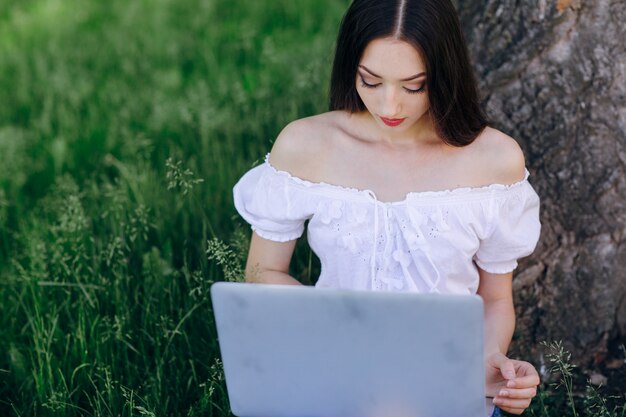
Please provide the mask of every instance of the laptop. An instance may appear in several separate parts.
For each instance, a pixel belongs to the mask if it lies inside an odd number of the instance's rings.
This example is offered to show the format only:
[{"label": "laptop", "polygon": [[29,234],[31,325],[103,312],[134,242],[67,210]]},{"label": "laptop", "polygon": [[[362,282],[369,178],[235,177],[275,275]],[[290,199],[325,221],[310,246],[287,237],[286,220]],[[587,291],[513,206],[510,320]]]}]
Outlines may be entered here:
[{"label": "laptop", "polygon": [[211,295],[231,411],[239,417],[486,417],[484,384],[483,333],[483,308],[480,296],[361,291],[283,285],[219,282],[212,285]]}]

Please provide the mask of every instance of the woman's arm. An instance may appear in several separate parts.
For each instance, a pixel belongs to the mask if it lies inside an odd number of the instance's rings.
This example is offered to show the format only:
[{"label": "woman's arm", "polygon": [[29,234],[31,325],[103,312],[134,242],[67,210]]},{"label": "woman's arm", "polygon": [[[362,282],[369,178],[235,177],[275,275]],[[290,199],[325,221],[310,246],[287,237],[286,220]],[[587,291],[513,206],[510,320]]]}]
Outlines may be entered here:
[{"label": "woman's arm", "polygon": [[489,273],[479,268],[480,284],[477,292],[483,300],[484,306],[484,312],[485,356],[498,352],[506,355],[515,327],[515,314],[512,293],[512,273],[500,274]]},{"label": "woman's arm", "polygon": [[493,402],[502,409],[512,414],[522,414],[536,394],[536,388],[539,383],[539,377],[535,368],[529,362],[509,359],[506,355],[513,333],[515,325],[515,315],[512,294],[512,273],[502,274],[494,274],[484,271],[479,268],[480,282],[478,293],[483,299],[484,305],[484,322],[486,378],[486,393],[488,397],[494,397]]},{"label": "woman's arm", "polygon": [[296,244],[296,240],[284,242],[277,242],[265,239],[261,237],[254,231],[252,234],[245,272],[245,276],[246,282],[253,283],[278,284],[289,285],[301,285],[301,283],[288,274],[290,261]]}]

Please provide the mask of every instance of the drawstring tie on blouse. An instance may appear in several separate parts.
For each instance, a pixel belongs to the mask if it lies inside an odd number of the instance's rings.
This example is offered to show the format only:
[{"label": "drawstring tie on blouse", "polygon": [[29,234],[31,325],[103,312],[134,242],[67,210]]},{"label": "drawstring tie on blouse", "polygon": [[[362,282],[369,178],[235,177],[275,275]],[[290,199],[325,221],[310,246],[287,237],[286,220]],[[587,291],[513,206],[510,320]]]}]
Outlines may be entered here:
[{"label": "drawstring tie on blouse", "polygon": [[[373,249],[370,261],[370,277],[372,285],[374,289],[377,281],[376,267],[377,241],[380,223],[379,218],[379,205],[383,210],[383,215],[385,235],[385,245],[383,252],[384,263],[383,268],[388,269],[390,245],[394,242],[390,239],[391,233],[388,219],[390,215],[389,209],[385,203],[379,201],[373,191],[367,189],[367,192],[372,199],[374,207]],[[427,245],[421,245],[420,250],[430,265],[434,273],[435,279],[431,281],[429,272],[424,271],[420,271],[420,277],[429,288],[429,293],[440,293],[437,287],[440,281],[440,274],[430,257],[429,250]],[[397,260],[401,267],[405,279],[405,283],[409,285],[413,291],[419,291],[408,269],[410,261],[404,262]],[[400,250],[400,236],[396,236],[397,250]],[[422,233],[418,226],[413,226],[421,233]],[[386,281],[387,286],[392,284]]]}]

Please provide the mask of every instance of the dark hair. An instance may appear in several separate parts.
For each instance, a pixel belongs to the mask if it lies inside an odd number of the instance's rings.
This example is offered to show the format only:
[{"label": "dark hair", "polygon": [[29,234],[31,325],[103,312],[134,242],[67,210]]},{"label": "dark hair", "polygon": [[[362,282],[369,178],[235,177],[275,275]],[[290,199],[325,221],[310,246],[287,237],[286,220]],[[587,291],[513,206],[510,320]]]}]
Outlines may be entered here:
[{"label": "dark hair", "polygon": [[456,146],[470,145],[488,123],[479,102],[475,79],[469,61],[469,56],[456,11],[449,0],[353,0],[342,21],[337,40],[330,87],[330,110],[364,111],[365,107],[355,87],[357,70],[363,51],[372,40],[391,37],[404,41],[414,46],[426,64],[427,86],[431,114],[437,132],[446,143]]}]

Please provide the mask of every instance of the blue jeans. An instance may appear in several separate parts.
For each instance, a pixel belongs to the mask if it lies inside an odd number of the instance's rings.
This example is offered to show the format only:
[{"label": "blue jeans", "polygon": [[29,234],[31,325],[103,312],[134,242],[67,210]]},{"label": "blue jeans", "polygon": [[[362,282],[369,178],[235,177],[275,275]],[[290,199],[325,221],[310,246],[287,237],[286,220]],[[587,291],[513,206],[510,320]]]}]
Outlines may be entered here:
[{"label": "blue jeans", "polygon": [[494,409],[491,417],[502,417],[500,409],[498,407],[494,407]]}]

